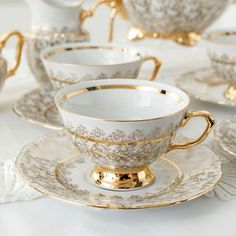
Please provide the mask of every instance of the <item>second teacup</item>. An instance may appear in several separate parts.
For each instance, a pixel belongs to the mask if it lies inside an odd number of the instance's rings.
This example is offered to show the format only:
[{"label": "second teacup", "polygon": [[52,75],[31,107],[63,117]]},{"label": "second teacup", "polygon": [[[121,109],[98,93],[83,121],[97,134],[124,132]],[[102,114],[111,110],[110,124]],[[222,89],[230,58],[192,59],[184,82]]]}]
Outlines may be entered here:
[{"label": "second teacup", "polygon": [[162,63],[154,56],[145,56],[136,49],[108,46],[90,46],[75,44],[67,44],[67,45],[48,48],[42,52],[41,57],[47,72],[51,80],[54,85],[55,89],[59,89],[63,87],[84,81],[112,78],[137,78],[143,63],[150,60],[154,62],[154,68],[148,79],[150,80],[154,80]]},{"label": "second teacup", "polygon": [[225,96],[230,99],[236,99],[236,31],[230,31],[218,30],[205,34],[204,39],[206,39],[209,58],[210,58],[212,67],[217,75],[230,85],[225,92]]}]

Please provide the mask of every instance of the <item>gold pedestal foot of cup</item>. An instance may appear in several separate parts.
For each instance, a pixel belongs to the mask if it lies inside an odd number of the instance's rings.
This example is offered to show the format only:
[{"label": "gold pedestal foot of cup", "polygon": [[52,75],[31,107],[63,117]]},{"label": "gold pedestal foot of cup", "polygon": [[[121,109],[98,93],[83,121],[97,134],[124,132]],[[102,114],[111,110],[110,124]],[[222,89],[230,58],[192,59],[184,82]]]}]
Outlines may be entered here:
[{"label": "gold pedestal foot of cup", "polygon": [[229,99],[232,100],[236,100],[236,85],[230,85],[226,90],[224,93],[224,96]]},{"label": "gold pedestal foot of cup", "polygon": [[132,170],[121,170],[109,169],[104,167],[96,166],[92,172],[91,174],[91,178],[94,183],[98,186],[106,189],[115,190],[136,190],[134,189],[145,187],[151,184],[155,181],[155,176],[153,172],[150,167],[146,166],[138,169]]}]

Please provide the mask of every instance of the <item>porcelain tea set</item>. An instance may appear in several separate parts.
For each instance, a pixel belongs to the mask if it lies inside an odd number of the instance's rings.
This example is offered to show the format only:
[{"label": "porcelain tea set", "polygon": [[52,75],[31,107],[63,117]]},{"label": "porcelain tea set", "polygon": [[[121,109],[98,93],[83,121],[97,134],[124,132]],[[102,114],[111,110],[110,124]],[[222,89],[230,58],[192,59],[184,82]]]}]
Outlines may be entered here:
[{"label": "porcelain tea set", "polygon": [[[188,95],[193,96],[198,92],[197,96],[200,100],[207,101],[216,95],[214,91],[215,87],[221,96],[219,104],[236,106],[236,58],[235,50],[236,34],[233,30],[202,33],[206,28],[220,16],[232,0],[209,1],[145,0],[141,1],[125,0],[100,0],[88,11],[83,10],[81,1],[47,0],[28,1],[32,14],[32,31],[24,37],[20,32],[14,31],[4,35],[0,43],[2,49],[10,36],[16,36],[18,40],[16,59],[12,68],[7,69],[6,59],[1,58],[1,84],[9,76],[13,75],[20,63],[21,52],[24,42],[27,47],[26,51],[30,68],[41,87],[26,94],[15,104],[13,109],[17,115],[28,121],[42,126],[62,130],[43,137],[24,147],[16,160],[16,168],[20,177],[33,188],[51,197],[72,203],[104,208],[132,209],[167,206],[191,200],[206,193],[215,187],[222,177],[221,163],[216,155],[202,143],[215,126],[215,120],[208,111],[189,111],[190,99]],[[147,55],[138,48],[113,46],[108,44],[100,45],[87,43],[90,34],[82,28],[83,21],[88,17],[93,16],[96,9],[102,4],[111,6],[111,14],[109,35],[112,40],[114,18],[118,15],[131,21],[134,26],[128,35],[129,39],[141,39],[146,37],[172,39],[178,43],[188,45],[195,45],[200,37],[205,41],[212,65],[212,69],[191,72],[176,80],[177,87],[154,81],[161,67],[161,60],[153,55]],[[199,137],[191,140],[177,135],[177,131],[195,117],[204,118],[206,125]],[[142,65],[148,61],[154,63],[148,78],[140,75]],[[222,135],[219,123],[215,132],[216,137]],[[206,90],[199,91],[200,86],[207,86],[211,94],[206,94]]]}]

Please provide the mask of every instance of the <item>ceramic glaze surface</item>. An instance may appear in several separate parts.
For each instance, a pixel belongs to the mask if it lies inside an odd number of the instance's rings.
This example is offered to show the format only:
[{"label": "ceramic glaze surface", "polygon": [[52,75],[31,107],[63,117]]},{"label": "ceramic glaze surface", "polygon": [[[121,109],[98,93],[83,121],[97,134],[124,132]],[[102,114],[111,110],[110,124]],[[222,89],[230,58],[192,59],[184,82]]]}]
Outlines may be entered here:
[{"label": "ceramic glaze surface", "polygon": [[65,49],[62,48],[60,53],[60,47],[58,47],[58,54],[56,51],[54,55],[50,55],[48,59],[53,62],[69,64],[74,65],[85,65],[89,66],[89,65],[93,66],[100,65],[113,65],[127,63],[140,60],[143,57],[137,52],[139,51],[131,50],[127,50],[120,48],[108,48],[110,47],[99,48],[93,47],[89,48],[78,47],[78,50],[75,45],[74,51],[73,49],[68,50],[70,49],[67,45],[68,49],[64,48]]},{"label": "ceramic glaze surface", "polygon": [[[164,94],[158,93],[154,91],[150,92],[143,90],[125,89],[120,88],[116,90],[114,89],[103,89],[95,91],[86,92],[73,97],[69,100],[65,102],[64,107],[69,110],[75,113],[85,116],[104,119],[113,120],[131,120],[150,119],[164,116],[169,115],[178,111],[186,106],[186,101],[180,96],[176,95],[176,97],[166,96]],[[147,90],[151,87],[146,87]]]},{"label": "ceramic glaze surface", "polygon": [[220,17],[225,10],[228,5],[233,1],[229,0],[185,0],[142,0],[138,1],[134,0],[123,0],[122,2],[128,17],[134,26],[146,32],[158,32],[163,34],[167,34],[189,32],[201,32],[211,25],[214,21]]}]

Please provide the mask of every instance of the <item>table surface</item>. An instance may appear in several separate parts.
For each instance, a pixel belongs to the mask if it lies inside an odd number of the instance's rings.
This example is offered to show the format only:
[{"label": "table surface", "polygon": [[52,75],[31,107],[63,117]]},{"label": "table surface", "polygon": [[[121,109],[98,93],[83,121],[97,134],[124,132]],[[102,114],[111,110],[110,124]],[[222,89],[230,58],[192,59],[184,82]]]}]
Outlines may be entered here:
[{"label": "table surface", "polygon": [[[79,235],[133,235],[140,236],[145,234],[166,236],[171,235],[206,235],[211,236],[223,235],[232,236],[236,235],[236,198],[230,201],[221,201],[215,198],[210,199],[203,196],[197,199],[181,205],[156,209],[134,210],[130,211],[118,210],[109,210],[81,207],[68,204],[48,198],[27,202],[13,203],[0,205],[0,236],[31,236],[68,235],[72,236]],[[0,95],[0,159],[14,159],[24,145],[25,145],[38,137],[53,131],[30,124],[18,118],[11,110],[12,104],[26,92],[37,86],[31,74],[23,57],[21,66],[16,76],[9,80]],[[206,65],[207,58],[203,41],[196,47],[188,48],[177,45],[173,42],[157,40],[146,40],[135,43],[128,42],[125,37],[129,24],[119,19],[116,23],[115,44],[127,44],[139,47],[149,47],[149,52],[159,56],[164,63],[158,79],[172,84],[175,77],[188,70]],[[26,7],[18,3],[3,3],[0,8],[0,17],[1,21],[0,32],[14,28],[26,31],[29,26],[29,13]],[[100,8],[94,20],[88,20],[85,26],[91,33],[91,42],[105,42],[106,36],[104,32],[108,24],[104,23],[109,15],[108,9]],[[213,113],[218,121],[236,114],[236,109],[202,102],[191,99],[191,110],[207,110]],[[236,9],[233,5],[227,12],[213,27],[215,28],[227,26],[233,27]],[[197,118],[189,125],[180,132],[191,137],[200,133],[203,122]],[[13,50],[9,49],[4,51],[7,58],[11,58]],[[145,77],[151,65],[146,65],[143,69],[143,77]],[[14,12],[14,17],[9,18],[9,12]],[[101,26],[94,28],[94,22]],[[22,21],[18,22],[21,17]]]}]

